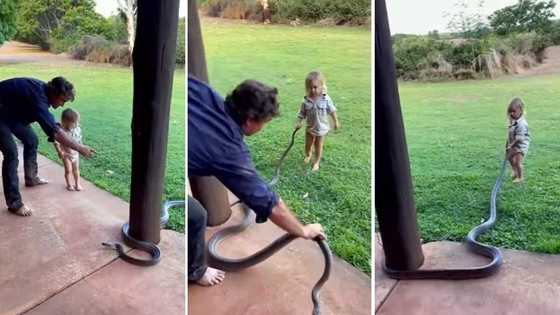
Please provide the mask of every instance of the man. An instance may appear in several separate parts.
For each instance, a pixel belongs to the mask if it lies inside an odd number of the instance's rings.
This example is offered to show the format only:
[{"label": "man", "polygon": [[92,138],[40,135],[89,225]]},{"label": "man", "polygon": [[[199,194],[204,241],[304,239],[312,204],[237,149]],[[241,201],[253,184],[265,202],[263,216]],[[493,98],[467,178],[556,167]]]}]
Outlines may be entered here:
[{"label": "man", "polygon": [[[262,223],[268,219],[287,232],[306,239],[312,239],[316,237],[326,238],[321,224],[302,225],[286,205],[256,172],[248,147],[242,137],[256,134],[274,117],[278,115],[277,90],[256,81],[248,80],[238,85],[225,101],[217,93],[204,83],[189,76],[188,83],[188,176],[215,176],[232,192],[256,213],[256,223]],[[195,200],[189,197],[188,210],[188,280],[207,286],[220,283],[224,278],[224,272],[207,266],[204,259],[204,234],[207,218],[205,209]]]},{"label": "man", "polygon": [[58,126],[53,116],[49,111],[49,107],[57,108],[64,106],[65,102],[74,100],[74,89],[72,84],[62,77],[56,77],[47,83],[31,78],[16,78],[0,81],[0,150],[2,154],[2,175],[3,189],[6,202],[9,211],[19,216],[28,216],[32,214],[32,210],[23,203],[19,188],[19,181],[17,172],[18,162],[18,152],[13,136],[19,139],[23,145],[24,170],[25,186],[34,186],[49,183],[38,176],[37,155],[38,138],[29,124],[38,122],[45,134],[49,137],[49,141],[55,140],[62,144],[72,148],[87,158],[91,157],[95,151],[89,147],[78,143],[69,138]]}]

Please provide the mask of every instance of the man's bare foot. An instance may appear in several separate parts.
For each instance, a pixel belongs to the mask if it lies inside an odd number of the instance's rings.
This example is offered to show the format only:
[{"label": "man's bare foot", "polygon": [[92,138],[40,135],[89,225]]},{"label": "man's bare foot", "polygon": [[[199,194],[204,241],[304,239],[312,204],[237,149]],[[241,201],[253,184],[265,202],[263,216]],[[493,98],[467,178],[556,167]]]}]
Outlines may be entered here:
[{"label": "man's bare foot", "polygon": [[30,187],[42,185],[47,184],[50,182],[46,179],[38,177],[36,177],[33,181],[25,183],[25,186]]},{"label": "man's bare foot", "polygon": [[66,188],[68,191],[74,191],[74,187],[71,185],[67,185]]},{"label": "man's bare foot", "polygon": [[304,159],[304,163],[307,164],[310,162],[311,156],[306,156]]},{"label": "man's bare foot", "polygon": [[83,189],[83,187],[79,184],[78,183],[75,187],[75,190],[78,191],[82,191]]},{"label": "man's bare foot", "polygon": [[312,167],[312,171],[318,171],[319,169],[319,163],[314,163]]},{"label": "man's bare foot", "polygon": [[32,210],[26,206],[24,205],[17,209],[7,209],[12,213],[21,216],[31,216],[32,214]]},{"label": "man's bare foot", "polygon": [[225,272],[224,271],[209,267],[208,266],[202,278],[197,281],[198,284],[204,286],[212,286],[220,283],[224,280],[225,276]]}]

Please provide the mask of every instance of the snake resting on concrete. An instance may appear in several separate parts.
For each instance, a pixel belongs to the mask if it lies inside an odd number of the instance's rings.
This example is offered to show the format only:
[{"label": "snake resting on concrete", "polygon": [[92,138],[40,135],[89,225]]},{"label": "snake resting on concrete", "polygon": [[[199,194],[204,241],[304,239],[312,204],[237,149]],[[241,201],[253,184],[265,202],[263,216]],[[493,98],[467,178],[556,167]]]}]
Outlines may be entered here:
[{"label": "snake resting on concrete", "polygon": [[[158,245],[154,243],[138,240],[129,235],[129,223],[125,223],[122,227],[122,234],[124,239],[124,243],[133,248],[148,253],[151,257],[148,259],[142,259],[130,256],[125,251],[123,245],[117,242],[113,243],[103,242],[102,245],[109,247],[117,251],[118,257],[129,263],[140,266],[152,266],[158,264],[161,258],[161,251]],[[173,207],[180,206],[185,207],[185,201],[166,201],[162,208],[160,226],[163,228],[166,224],[169,218],[169,209]]]},{"label": "snake resting on concrete", "polygon": [[[230,206],[240,204],[243,210],[244,215],[242,220],[239,224],[227,227],[215,233],[208,243],[208,252],[210,261],[214,267],[227,271],[237,271],[251,267],[265,260],[294,240],[297,236],[287,233],[274,241],[271,244],[257,252],[245,258],[234,259],[221,256],[218,252],[218,246],[225,238],[243,231],[255,220],[255,213],[246,205],[238,201]],[[323,285],[329,278],[332,264],[332,255],[330,250],[326,241],[318,238],[315,239],[325,259],[325,267],[322,275],[312,289],[313,315],[320,315],[319,293]],[[275,175],[268,185],[273,186],[278,182],[280,175],[280,168],[285,158],[293,145],[298,128],[293,131],[290,143],[287,148],[283,153],[276,168]]]},{"label": "snake resting on concrete", "polygon": [[471,268],[453,269],[402,270],[395,270],[390,268],[383,262],[383,268],[389,277],[403,280],[426,279],[433,279],[456,280],[473,279],[487,277],[497,272],[503,261],[501,251],[496,247],[478,242],[477,239],[480,235],[490,230],[494,225],[496,221],[496,199],[506,173],[507,158],[503,159],[500,173],[496,180],[491,194],[489,218],[481,224],[471,229],[465,239],[465,243],[468,249],[476,254],[488,257],[491,261],[485,265]]}]

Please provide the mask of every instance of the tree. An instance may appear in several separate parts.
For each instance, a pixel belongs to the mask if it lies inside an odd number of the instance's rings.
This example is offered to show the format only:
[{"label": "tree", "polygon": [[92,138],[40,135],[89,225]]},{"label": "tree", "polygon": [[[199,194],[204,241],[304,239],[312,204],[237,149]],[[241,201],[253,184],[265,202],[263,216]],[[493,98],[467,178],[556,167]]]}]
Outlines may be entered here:
[{"label": "tree", "polygon": [[11,39],[14,34],[15,36],[16,30],[16,4],[15,0],[0,0],[0,46],[5,41]]},{"label": "tree", "polygon": [[268,0],[259,0],[259,2],[262,8],[262,21],[264,24],[268,24],[271,23],[271,14],[269,6]]},{"label": "tree", "polygon": [[129,51],[132,55],[132,53],[134,46],[135,35],[136,29],[137,5],[137,0],[117,0],[120,12],[124,15],[127,22],[128,39],[129,47]]},{"label": "tree", "polygon": [[54,29],[50,35],[49,45],[51,50],[58,53],[66,51],[81,40],[84,35],[101,35],[108,39],[112,39],[114,31],[111,28],[111,23],[90,7],[81,6],[69,9],[59,21],[58,26]]},{"label": "tree", "polygon": [[519,0],[518,4],[511,5],[496,11],[490,15],[490,25],[498,35],[506,35],[512,33],[534,32],[543,33],[550,31],[552,24],[551,18],[554,17],[554,7],[556,7],[554,0],[541,1],[531,0]]},{"label": "tree", "polygon": [[50,49],[50,44],[49,39],[54,31],[59,27],[64,16],[71,10],[78,10],[81,12],[94,12],[95,4],[94,0],[19,0],[18,5],[18,12],[16,20],[16,25],[17,31],[16,38],[26,42],[39,45],[44,49]]},{"label": "tree", "polygon": [[428,33],[428,37],[433,39],[438,40],[440,39],[440,36],[438,30],[432,30],[434,31],[429,31]]},{"label": "tree", "polygon": [[446,13],[443,17],[451,16],[451,20],[448,24],[448,29],[452,32],[464,38],[481,38],[488,34],[490,31],[481,12],[484,6],[484,0],[479,0],[475,8],[472,8],[469,1],[465,0],[459,0],[455,2],[454,6],[458,11],[452,15],[451,13]]}]

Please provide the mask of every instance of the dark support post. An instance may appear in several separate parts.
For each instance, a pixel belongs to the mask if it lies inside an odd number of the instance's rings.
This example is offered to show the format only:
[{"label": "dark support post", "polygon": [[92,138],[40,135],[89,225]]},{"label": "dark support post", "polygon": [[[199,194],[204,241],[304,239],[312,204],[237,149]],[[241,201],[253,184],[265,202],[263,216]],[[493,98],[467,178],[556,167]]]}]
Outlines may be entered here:
[{"label": "dark support post", "polygon": [[188,55],[188,73],[202,81],[208,82],[207,68],[201,29],[196,0],[188,0],[188,38],[187,49]]},{"label": "dark support post", "polygon": [[[224,223],[231,216],[231,210],[229,206],[229,201],[226,189],[215,177],[188,177],[193,195],[208,211],[208,225],[213,226]],[[208,77],[202,35],[196,0],[188,0],[188,70],[189,74],[203,81],[208,82]]]},{"label": "dark support post", "polygon": [[375,155],[375,198],[377,219],[379,224],[387,266],[395,270],[411,270],[416,269],[422,265],[424,259],[419,238],[408,155],[397,84],[393,54],[385,0],[375,0]]},{"label": "dark support post", "polygon": [[160,239],[160,213],[162,197],[168,135],[169,116],[173,77],[175,68],[175,60],[179,4],[179,0],[154,1],[150,0],[138,0],[137,23],[137,30],[133,54],[134,88],[132,127],[132,164],[130,210],[130,236],[138,240],[159,243]]}]

